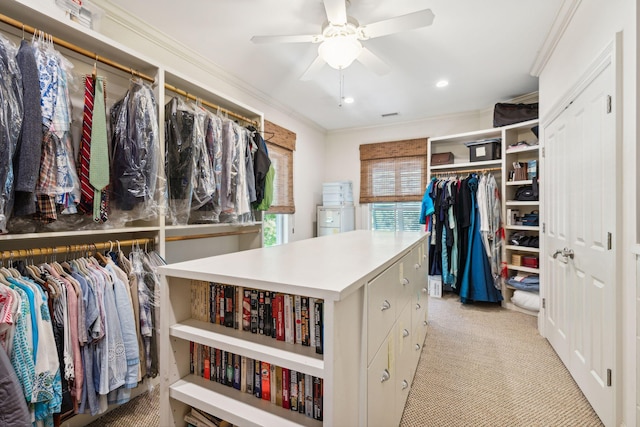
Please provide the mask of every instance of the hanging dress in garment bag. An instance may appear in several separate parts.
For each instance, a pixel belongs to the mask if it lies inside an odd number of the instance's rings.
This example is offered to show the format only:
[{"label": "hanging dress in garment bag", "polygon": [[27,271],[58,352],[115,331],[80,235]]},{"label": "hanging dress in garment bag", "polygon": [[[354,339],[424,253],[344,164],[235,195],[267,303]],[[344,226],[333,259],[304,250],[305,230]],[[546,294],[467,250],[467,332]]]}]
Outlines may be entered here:
[{"label": "hanging dress in garment bag", "polygon": [[478,186],[478,177],[474,175],[468,180],[468,184],[471,194],[471,204],[472,208],[471,217],[471,223],[469,229],[469,239],[467,257],[460,290],[461,303],[471,303],[475,301],[494,302],[498,302],[502,300],[502,294],[494,287],[491,267],[484,246],[480,232],[480,216],[476,198],[476,193]]}]

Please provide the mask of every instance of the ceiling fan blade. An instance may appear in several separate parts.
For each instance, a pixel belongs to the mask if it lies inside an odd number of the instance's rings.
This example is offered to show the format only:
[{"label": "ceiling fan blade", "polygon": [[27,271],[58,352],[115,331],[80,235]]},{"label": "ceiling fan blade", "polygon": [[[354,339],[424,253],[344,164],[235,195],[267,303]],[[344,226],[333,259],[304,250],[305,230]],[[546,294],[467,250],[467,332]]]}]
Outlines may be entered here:
[{"label": "ceiling fan blade", "polygon": [[253,36],[251,39],[252,42],[257,44],[278,43],[317,43],[323,40],[321,35],[266,35],[264,36]]},{"label": "ceiling fan blade", "polygon": [[365,40],[367,39],[389,35],[395,33],[427,26],[431,25],[434,19],[434,13],[429,9],[424,9],[426,10],[419,11],[396,17],[362,26],[358,29],[361,33],[361,39]]},{"label": "ceiling fan blade", "polygon": [[343,25],[347,23],[346,4],[346,0],[324,0],[324,5],[328,21],[334,25]]},{"label": "ceiling fan blade", "polygon": [[365,47],[363,47],[357,59],[360,62],[366,67],[374,72],[379,75],[383,75],[388,73],[392,69],[389,65],[368,49]]},{"label": "ceiling fan blade", "polygon": [[314,61],[311,64],[305,71],[300,78],[300,80],[305,81],[312,80],[316,73],[325,65],[325,61],[319,56],[318,55]]}]

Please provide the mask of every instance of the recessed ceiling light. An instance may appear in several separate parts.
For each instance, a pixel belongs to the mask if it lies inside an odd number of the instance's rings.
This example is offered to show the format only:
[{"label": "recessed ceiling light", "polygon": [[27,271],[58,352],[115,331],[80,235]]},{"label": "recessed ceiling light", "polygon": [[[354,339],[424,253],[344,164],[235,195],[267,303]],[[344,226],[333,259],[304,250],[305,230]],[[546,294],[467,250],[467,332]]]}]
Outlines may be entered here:
[{"label": "recessed ceiling light", "polygon": [[436,87],[441,88],[448,86],[449,82],[446,80],[441,80],[436,83]]},{"label": "recessed ceiling light", "polygon": [[345,103],[348,104],[354,103],[354,98],[352,97],[345,97],[344,100]]}]

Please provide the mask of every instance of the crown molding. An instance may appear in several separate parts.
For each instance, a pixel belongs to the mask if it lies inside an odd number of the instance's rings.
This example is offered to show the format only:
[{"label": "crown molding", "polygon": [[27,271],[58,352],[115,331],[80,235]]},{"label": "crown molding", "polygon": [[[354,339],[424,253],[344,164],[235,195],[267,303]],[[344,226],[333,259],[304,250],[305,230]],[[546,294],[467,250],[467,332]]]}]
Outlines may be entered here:
[{"label": "crown molding", "polygon": [[198,52],[137,17],[130,14],[124,9],[108,0],[94,0],[94,3],[104,10],[103,20],[108,19],[118,26],[134,33],[143,39],[154,44],[171,55],[216,77],[228,85],[270,106],[320,132],[326,133],[326,129],[307,117],[300,114],[269,95],[230,73]]},{"label": "crown molding", "polygon": [[564,34],[572,19],[582,0],[564,0],[548,33],[538,53],[530,70],[530,74],[535,77],[539,77],[554,52],[557,45]]}]

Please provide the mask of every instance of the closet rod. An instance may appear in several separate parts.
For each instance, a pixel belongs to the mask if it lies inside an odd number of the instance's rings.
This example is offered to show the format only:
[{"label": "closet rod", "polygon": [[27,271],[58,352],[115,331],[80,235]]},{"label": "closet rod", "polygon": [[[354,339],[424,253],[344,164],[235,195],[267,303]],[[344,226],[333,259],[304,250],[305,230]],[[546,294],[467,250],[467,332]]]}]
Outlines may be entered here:
[{"label": "closet rod", "polygon": [[503,169],[500,167],[491,167],[493,168],[471,169],[464,169],[452,170],[437,172],[432,172],[431,175],[434,176],[438,176],[458,174],[475,173],[481,173],[495,171],[500,171]]},{"label": "closet rod", "polygon": [[[152,77],[116,62],[107,58],[102,57],[97,54],[49,34],[48,34],[53,42],[58,45],[63,47],[99,62],[103,63],[133,76],[138,77],[152,83],[155,82],[155,78]],[[35,34],[38,30],[17,20],[11,18],[0,13],[0,22],[1,22],[22,30],[31,34]]]},{"label": "closet rod", "polygon": [[258,233],[261,230],[257,229],[252,230],[245,230],[233,231],[217,233],[204,234],[190,235],[177,236],[165,237],[165,242],[181,241],[188,240],[208,238],[229,236]]},{"label": "closet rod", "polygon": [[1,260],[8,260],[17,257],[48,255],[53,255],[77,252],[81,252],[91,250],[103,250],[117,247],[126,246],[145,245],[150,243],[155,245],[155,239],[151,238],[139,238],[141,239],[121,240],[116,240],[109,242],[105,242],[85,244],[77,244],[60,246],[29,249],[21,249],[5,251],[1,252]]},{"label": "closet rod", "polygon": [[201,102],[202,104],[207,106],[215,110],[219,110],[224,113],[230,116],[234,117],[247,123],[255,126],[259,129],[259,123],[255,121],[229,110],[207,101],[197,97],[189,93],[170,84],[166,83],[164,88],[192,100]]}]

